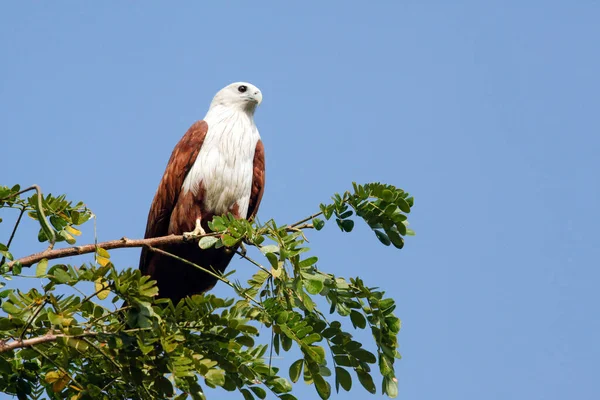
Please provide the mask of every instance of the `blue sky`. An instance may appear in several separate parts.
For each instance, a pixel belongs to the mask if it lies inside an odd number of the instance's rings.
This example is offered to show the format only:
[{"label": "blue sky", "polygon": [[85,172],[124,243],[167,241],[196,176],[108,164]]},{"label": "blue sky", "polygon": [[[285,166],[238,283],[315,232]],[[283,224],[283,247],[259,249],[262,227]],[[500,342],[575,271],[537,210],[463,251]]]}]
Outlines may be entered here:
[{"label": "blue sky", "polygon": [[[349,189],[352,182],[382,181],[402,187],[417,198],[410,225],[418,232],[401,251],[381,246],[364,223],[348,236],[332,226],[309,237],[323,270],[346,276],[363,276],[370,285],[379,286],[398,302],[397,313],[404,323],[399,338],[403,359],[397,363],[399,399],[599,399],[598,362],[600,356],[597,282],[600,278],[598,235],[600,188],[598,182],[600,59],[600,4],[596,1],[532,1],[416,1],[275,3],[245,2],[178,2],[175,8],[157,2],[49,3],[8,2],[0,4],[0,80],[1,184],[40,184],[46,192],[67,193],[72,200],[83,200],[98,215],[98,240],[143,236],[148,207],[173,146],[194,121],[203,117],[215,92],[232,81],[248,80],[261,88],[265,98],[256,116],[267,155],[267,186],[259,218],[291,223],[313,212],[335,192]],[[11,248],[17,256],[42,248],[32,241],[33,221],[28,221]],[[113,257],[121,267],[137,266],[139,250],[113,251]],[[294,391],[301,399],[317,398],[314,390],[301,383]],[[333,398],[364,399],[368,393],[357,386],[350,394],[341,393]],[[2,214],[0,240],[7,241],[11,216]],[[244,277],[250,267],[238,262],[233,267]],[[213,398],[240,398],[238,394],[211,393]],[[83,241],[93,240],[93,226],[87,225]],[[233,294],[220,284],[214,292],[227,297]],[[290,354],[278,362],[286,366],[297,358]]]}]

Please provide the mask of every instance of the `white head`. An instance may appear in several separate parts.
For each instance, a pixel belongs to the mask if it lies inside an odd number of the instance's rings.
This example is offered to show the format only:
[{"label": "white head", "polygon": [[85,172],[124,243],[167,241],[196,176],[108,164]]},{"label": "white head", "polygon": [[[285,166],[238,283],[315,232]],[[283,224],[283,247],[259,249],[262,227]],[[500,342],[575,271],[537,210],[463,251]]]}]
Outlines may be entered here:
[{"label": "white head", "polygon": [[236,82],[225,87],[218,92],[213,99],[210,106],[211,109],[217,106],[224,106],[230,108],[237,108],[252,115],[257,107],[262,101],[262,92],[255,86],[246,82]]}]

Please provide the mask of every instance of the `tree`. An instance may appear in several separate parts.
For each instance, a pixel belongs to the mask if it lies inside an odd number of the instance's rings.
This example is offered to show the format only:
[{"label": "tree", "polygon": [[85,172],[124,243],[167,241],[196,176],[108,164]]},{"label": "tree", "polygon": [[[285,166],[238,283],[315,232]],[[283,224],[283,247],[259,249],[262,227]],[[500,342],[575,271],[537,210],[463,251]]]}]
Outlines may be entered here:
[{"label": "tree", "polygon": [[[0,391],[15,395],[20,399],[49,397],[75,399],[155,398],[204,399],[202,385],[240,391],[244,399],[265,399],[268,390],[276,397],[285,400],[295,399],[291,385],[300,379],[313,384],[321,399],[329,398],[332,389],[351,391],[354,373],[361,385],[370,393],[377,393],[371,370],[376,363],[383,378],[381,390],[391,398],[398,394],[393,362],[398,358],[397,343],[400,321],[394,314],[394,299],[384,298],[384,292],[367,286],[360,277],[347,279],[319,270],[317,257],[309,254],[305,234],[308,229],[322,230],[326,220],[334,219],[343,233],[353,231],[355,216],[364,219],[383,244],[403,248],[405,235],[411,235],[406,216],[414,202],[409,194],[391,185],[372,183],[363,185],[353,184],[353,191],[334,195],[331,204],[321,204],[319,212],[295,223],[279,225],[271,220],[262,225],[226,216],[214,218],[210,226],[216,232],[196,237],[201,248],[234,246],[241,242],[259,249],[264,258],[257,261],[238,251],[257,271],[245,285],[232,279],[232,272],[217,276],[222,283],[232,287],[239,298],[223,299],[208,293],[187,298],[176,304],[164,299],[156,300],[157,289],[148,277],[133,269],[117,270],[111,261],[108,249],[147,246],[150,250],[166,253],[158,247],[168,241],[183,241],[182,236],[135,240],[124,238],[109,242],[55,249],[55,243],[65,242],[73,246],[80,231],[76,228],[93,216],[82,202],[74,204],[62,196],[42,195],[40,188],[0,187],[0,208],[19,210],[18,218],[7,244],[0,243],[0,301],[4,314],[0,316]],[[16,259],[9,251],[10,244],[24,214],[40,222],[38,241],[50,243],[47,251]],[[355,328],[371,330],[377,349],[376,355],[363,348],[343,327],[340,321],[327,316],[327,312],[349,321]],[[25,292],[11,287],[11,277],[23,275],[24,267],[34,267],[38,287]],[[294,346],[304,355],[292,364],[287,372],[272,364],[272,355],[288,351]],[[95,252],[95,262],[78,265],[60,264],[62,257]],[[254,343],[261,324],[270,330],[270,344]],[[80,291],[87,282],[93,282],[95,290]],[[316,304],[328,304],[329,310],[321,310]],[[204,268],[191,263],[190,268]]]}]

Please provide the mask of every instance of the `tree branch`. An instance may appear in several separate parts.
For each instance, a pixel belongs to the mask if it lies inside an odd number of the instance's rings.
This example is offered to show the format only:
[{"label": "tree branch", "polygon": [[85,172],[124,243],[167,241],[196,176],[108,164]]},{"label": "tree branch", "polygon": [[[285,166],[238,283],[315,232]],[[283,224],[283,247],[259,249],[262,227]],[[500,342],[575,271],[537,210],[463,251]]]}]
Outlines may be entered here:
[{"label": "tree branch", "polygon": [[[131,239],[124,237],[120,239],[93,244],[89,244],[59,249],[50,249],[21,258],[13,261],[8,264],[10,271],[17,262],[24,266],[30,266],[35,264],[45,258],[49,260],[91,253],[94,253],[98,247],[108,250],[123,248],[131,248],[148,246],[149,247],[164,245],[181,243],[192,240],[198,240],[203,237],[208,236],[219,236],[222,232],[212,232],[201,235],[197,235],[190,237],[185,237],[182,235],[172,235],[153,238],[141,239]],[[288,231],[296,231],[313,228],[312,224],[305,224],[301,226],[297,223],[288,227]]]},{"label": "tree branch", "polygon": [[77,335],[54,334],[50,332],[45,335],[23,340],[19,339],[16,339],[8,343],[0,339],[0,353],[10,351],[15,349],[34,346],[40,344],[49,342],[53,342],[60,338],[80,338],[92,336],[96,336],[96,332],[89,332]]},{"label": "tree branch", "polygon": [[[45,258],[49,260],[90,253],[95,252],[98,247],[108,250],[122,248],[127,248],[149,246],[155,246],[179,243],[189,240],[189,238],[184,239],[184,235],[170,235],[161,237],[144,239],[129,239],[125,237],[117,240],[103,242],[95,244],[90,244],[65,248],[61,249],[47,250],[21,258],[9,263],[9,267],[11,270],[15,263],[19,263],[24,266],[30,266],[40,261]],[[209,233],[196,236],[191,239],[198,239],[205,236],[216,236],[220,233]]]}]

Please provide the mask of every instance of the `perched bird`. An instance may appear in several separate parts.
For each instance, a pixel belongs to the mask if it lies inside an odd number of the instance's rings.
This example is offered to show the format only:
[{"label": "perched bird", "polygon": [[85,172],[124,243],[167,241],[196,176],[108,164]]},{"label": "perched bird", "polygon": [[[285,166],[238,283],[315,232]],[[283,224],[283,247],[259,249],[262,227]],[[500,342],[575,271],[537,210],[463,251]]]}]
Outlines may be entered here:
[{"label": "perched bird", "polygon": [[[237,218],[252,219],[256,214],[262,198],[265,182],[265,168],[264,147],[254,120],[254,112],[262,100],[261,90],[249,83],[239,82],[228,85],[216,94],[204,119],[193,124],[178,143],[173,151],[150,208],[145,234],[145,238],[159,237],[173,234],[178,235],[200,234],[211,231],[207,223],[214,217],[231,213]],[[186,296],[206,292],[216,284],[217,279],[199,269],[170,257],[144,248],[141,254],[139,267],[142,273],[156,279],[160,298],[169,298],[175,303]],[[163,250],[208,269],[223,272],[233,257],[234,251],[225,247],[201,250],[196,242],[191,242],[160,246]]]}]

